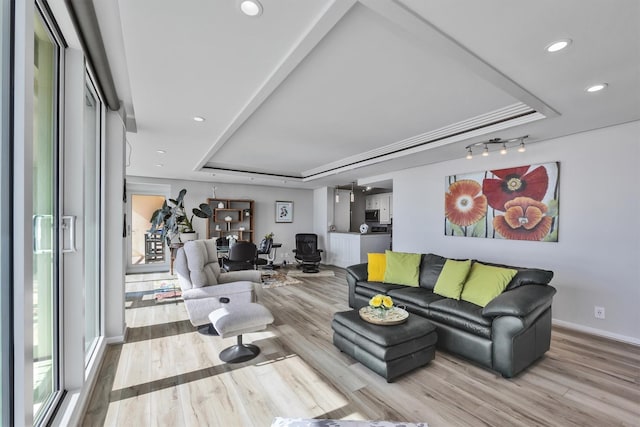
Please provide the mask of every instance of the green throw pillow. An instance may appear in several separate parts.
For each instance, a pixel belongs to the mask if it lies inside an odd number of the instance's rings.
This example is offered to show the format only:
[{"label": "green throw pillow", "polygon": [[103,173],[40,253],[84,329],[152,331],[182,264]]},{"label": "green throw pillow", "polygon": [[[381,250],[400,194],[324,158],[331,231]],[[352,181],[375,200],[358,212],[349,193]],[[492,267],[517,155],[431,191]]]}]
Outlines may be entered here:
[{"label": "green throw pillow", "polygon": [[458,261],[447,259],[436,282],[433,292],[439,295],[449,298],[459,300],[468,274],[471,267],[471,260]]},{"label": "green throw pillow", "polygon": [[421,254],[387,251],[385,251],[386,263],[386,267],[384,275],[384,282],[389,283],[417,287],[419,278],[419,268],[421,260]]},{"label": "green throw pillow", "polygon": [[502,293],[513,277],[517,274],[517,270],[486,265],[476,262],[473,265],[461,295],[462,300],[484,307],[493,299]]}]

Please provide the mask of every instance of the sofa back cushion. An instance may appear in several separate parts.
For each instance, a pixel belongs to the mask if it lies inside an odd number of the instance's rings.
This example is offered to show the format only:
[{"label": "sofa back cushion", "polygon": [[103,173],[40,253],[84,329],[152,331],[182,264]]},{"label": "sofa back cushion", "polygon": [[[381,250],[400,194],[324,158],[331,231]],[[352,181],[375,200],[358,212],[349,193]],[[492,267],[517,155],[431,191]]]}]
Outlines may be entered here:
[{"label": "sofa back cushion", "polygon": [[190,274],[190,277],[193,287],[196,288],[218,284],[217,278],[220,273],[215,240],[199,240],[186,242],[183,248],[185,253]]},{"label": "sofa back cushion", "polygon": [[523,285],[534,284],[541,284],[545,285],[550,283],[554,275],[553,271],[534,268],[519,267],[500,264],[485,262],[481,262],[486,265],[517,270],[517,273],[509,283],[506,288],[506,290],[511,290]]},{"label": "sofa back cushion", "polygon": [[420,266],[419,282],[419,286],[429,290],[433,290],[440,274],[443,268],[447,258],[434,254],[429,253],[424,255]]}]

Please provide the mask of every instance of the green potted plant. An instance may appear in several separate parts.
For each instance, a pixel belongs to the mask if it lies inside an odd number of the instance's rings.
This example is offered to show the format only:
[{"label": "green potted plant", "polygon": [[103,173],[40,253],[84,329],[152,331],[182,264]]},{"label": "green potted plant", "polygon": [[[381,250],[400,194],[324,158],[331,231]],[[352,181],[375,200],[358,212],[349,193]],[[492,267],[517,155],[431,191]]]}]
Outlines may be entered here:
[{"label": "green potted plant", "polygon": [[160,232],[168,247],[172,241],[185,242],[183,241],[193,240],[197,237],[193,227],[192,221],[194,216],[202,218],[210,218],[213,212],[209,205],[205,203],[200,204],[198,208],[192,209],[192,214],[189,218],[184,203],[184,197],[187,193],[187,189],[182,189],[176,199],[170,199],[164,202],[162,207],[154,212],[150,220],[151,224],[150,233]]}]

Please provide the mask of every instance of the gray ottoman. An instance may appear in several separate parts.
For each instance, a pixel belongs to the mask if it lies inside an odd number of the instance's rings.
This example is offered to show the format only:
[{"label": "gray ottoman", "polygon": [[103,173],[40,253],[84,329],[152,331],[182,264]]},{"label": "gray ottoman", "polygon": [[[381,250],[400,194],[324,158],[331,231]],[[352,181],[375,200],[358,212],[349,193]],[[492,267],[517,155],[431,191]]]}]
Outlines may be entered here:
[{"label": "gray ottoman", "polygon": [[211,323],[221,337],[237,336],[237,344],[226,349],[220,353],[220,359],[228,363],[238,363],[247,361],[254,358],[260,353],[260,349],[256,346],[251,344],[243,344],[242,339],[242,334],[266,329],[267,325],[271,324],[274,319],[270,311],[265,307],[257,303],[248,303],[244,304],[236,304],[226,305],[212,312],[209,316]]},{"label": "gray ottoman", "polygon": [[426,364],[434,359],[437,336],[434,325],[426,319],[411,314],[402,325],[384,326],[371,324],[362,320],[356,310],[335,313],[332,323],[334,345],[342,351],[385,378],[389,382],[410,371]]}]

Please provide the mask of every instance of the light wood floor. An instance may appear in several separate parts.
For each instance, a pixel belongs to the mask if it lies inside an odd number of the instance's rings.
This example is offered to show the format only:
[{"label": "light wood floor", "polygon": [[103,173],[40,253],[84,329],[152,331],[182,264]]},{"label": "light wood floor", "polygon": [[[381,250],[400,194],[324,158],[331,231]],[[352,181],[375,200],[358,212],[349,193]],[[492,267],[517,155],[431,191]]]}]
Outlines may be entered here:
[{"label": "light wood floor", "polygon": [[259,290],[259,300],[274,313],[275,323],[265,331],[245,335],[245,341],[257,344],[263,350],[257,359],[240,364],[225,364],[218,359],[218,352],[235,343],[235,338],[223,339],[198,333],[189,322],[182,302],[155,303],[151,291],[164,281],[135,282],[137,276],[128,277],[127,292],[140,291],[127,302],[126,317],[129,330],[126,344],[109,346],[82,426],[269,426],[275,416],[317,418],[364,419],[427,422],[431,426],[640,426],[640,348],[559,328],[553,330],[551,349],[541,361],[514,379],[507,379],[447,353],[439,352],[430,364],[404,376],[391,384],[332,346],[331,318],[334,312],[347,309],[347,288],[343,270],[335,269],[336,277],[304,279],[302,284]]}]

